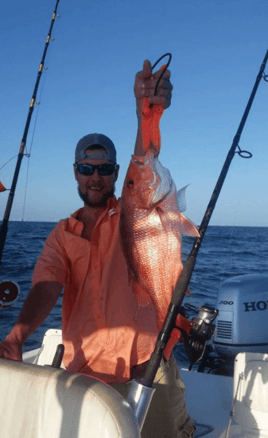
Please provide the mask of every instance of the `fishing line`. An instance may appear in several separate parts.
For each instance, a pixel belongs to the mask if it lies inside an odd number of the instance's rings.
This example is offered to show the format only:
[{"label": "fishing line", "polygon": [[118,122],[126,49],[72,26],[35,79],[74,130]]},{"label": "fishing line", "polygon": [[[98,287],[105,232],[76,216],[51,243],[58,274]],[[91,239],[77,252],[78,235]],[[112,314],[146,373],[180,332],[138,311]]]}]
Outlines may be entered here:
[{"label": "fishing line", "polygon": [[156,66],[161,60],[167,56],[169,57],[169,59],[167,63],[164,67],[157,81],[155,88],[154,95],[157,96],[158,86],[164,74],[168,68],[168,67],[170,64],[172,57],[171,53],[167,53],[163,55],[153,64],[152,68],[152,72]]},{"label": "fishing line", "polygon": [[17,153],[16,155],[9,159],[0,169],[1,170],[11,161],[15,158],[19,156],[18,155]]},{"label": "fishing line", "polygon": [[[31,142],[29,152],[27,152],[27,143],[25,146],[26,152],[24,155],[28,158],[30,158],[35,134],[36,127],[39,115],[39,111],[42,100],[43,91],[44,91],[47,79],[47,74],[46,74],[49,68],[48,66],[51,60],[54,46],[54,44],[52,44],[46,58],[47,60],[47,65],[44,64],[42,69],[43,79],[40,86],[40,90],[38,94],[37,98],[35,102],[36,113],[34,125],[33,129],[32,134]],[[52,43],[55,41],[55,37],[51,36],[50,40]],[[55,19],[59,18],[61,16],[56,15]]]},{"label": "fishing line", "polygon": [[[24,156],[28,158],[25,187],[24,198],[22,216],[22,220],[24,220],[26,204],[26,200],[28,185],[29,173],[29,169],[31,154],[33,146],[34,138],[38,119],[39,115],[39,110],[42,99],[43,92],[46,84],[48,67],[47,68],[44,64],[42,73],[45,73],[44,78],[42,84],[41,82],[40,92],[38,96],[38,100],[35,101],[35,107],[37,107],[34,125],[31,140],[29,152],[27,150],[27,145],[25,145],[26,153],[24,153]],[[50,51],[48,54],[47,61],[48,65],[50,61],[52,56],[53,46],[53,44]],[[51,37],[51,42],[55,41],[55,37]],[[60,16],[56,16],[57,19]]]},{"label": "fishing line", "polygon": [[[237,225],[237,220],[238,214],[241,209],[242,201],[244,201],[245,193],[245,187],[242,180],[242,184],[240,187],[240,191],[237,195],[232,204],[226,204],[232,206],[232,211],[234,215],[231,227],[231,232],[228,238],[226,253],[227,253],[226,258],[224,262],[221,266],[221,269],[219,277],[219,282],[218,280],[219,285],[217,289],[219,289],[220,284],[225,280],[225,274],[233,268],[235,268],[234,257],[233,248],[234,250],[234,239],[235,227],[240,225]],[[248,160],[245,168],[244,175],[248,175],[249,163]],[[248,183],[247,182],[247,177],[245,176],[244,180],[244,184]],[[234,171],[235,173],[235,168]]]},{"label": "fishing line", "polygon": [[[24,220],[26,203],[26,200],[28,185],[29,169],[31,154],[36,127],[39,113],[39,108],[40,102],[38,101],[36,101],[35,106],[36,104],[37,108],[34,126],[33,129],[30,147],[29,152],[27,151],[27,147],[26,149],[26,153],[24,153],[24,155],[27,159],[28,158],[26,174],[25,190],[24,195],[23,207],[22,216],[22,220]],[[40,98],[41,98],[42,91],[41,89]]]},{"label": "fishing line", "polygon": [[24,222],[25,210],[26,204],[26,200],[28,184],[29,168],[30,161],[30,157],[29,155],[28,159],[26,175],[25,190],[24,195],[23,208],[22,215],[22,219]]},{"label": "fishing line", "polygon": [[39,113],[39,111],[42,95],[44,88],[44,83],[46,79],[46,74],[40,91],[40,95],[38,96],[39,100],[35,102],[35,106],[37,107],[35,120],[32,134],[29,152],[27,150],[27,145],[26,148],[26,153],[24,153],[24,157],[28,158],[26,174],[26,178],[24,196],[23,207],[22,216],[22,220],[24,220],[26,204],[26,199],[28,186],[29,170],[31,154],[33,146],[34,139]]}]

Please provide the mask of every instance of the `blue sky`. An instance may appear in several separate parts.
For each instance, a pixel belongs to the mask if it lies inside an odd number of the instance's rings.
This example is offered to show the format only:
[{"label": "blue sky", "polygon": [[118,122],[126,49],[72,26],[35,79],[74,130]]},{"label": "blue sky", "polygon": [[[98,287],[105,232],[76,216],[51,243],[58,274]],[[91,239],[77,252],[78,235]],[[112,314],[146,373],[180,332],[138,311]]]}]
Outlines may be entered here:
[{"label": "blue sky", "polygon": [[[198,224],[202,219],[246,105],[268,45],[268,0],[262,0],[134,0],[100,0],[93,2],[82,0],[61,0],[58,11],[61,17],[55,23],[53,33],[55,40],[49,47],[46,62],[48,69],[42,76],[37,98],[41,103],[34,111],[26,149],[32,145],[24,220],[55,221],[68,216],[81,206],[73,174],[74,148],[80,137],[91,132],[101,132],[111,137],[117,147],[118,161],[121,166],[116,195],[120,196],[123,181],[134,146],[137,125],[133,87],[135,73],[142,68],[143,60],[147,58],[153,63],[164,53],[171,52],[173,56],[170,67],[172,83],[174,87],[172,105],[164,114],[161,121],[162,148],[159,160],[170,170],[178,189],[188,184],[186,215]],[[55,4],[54,0],[34,0],[14,1],[0,0],[1,46],[0,167],[18,153],[38,69]],[[254,153],[250,161],[235,156],[211,220],[211,225],[239,225],[268,226],[268,190],[267,177],[268,155],[268,83],[262,80],[240,141],[240,147]],[[22,216],[28,158],[24,157],[12,211],[11,220],[19,220]],[[10,187],[15,165],[15,158],[0,171],[0,178],[6,187]],[[7,192],[0,194],[0,218],[4,213],[7,197]]]}]

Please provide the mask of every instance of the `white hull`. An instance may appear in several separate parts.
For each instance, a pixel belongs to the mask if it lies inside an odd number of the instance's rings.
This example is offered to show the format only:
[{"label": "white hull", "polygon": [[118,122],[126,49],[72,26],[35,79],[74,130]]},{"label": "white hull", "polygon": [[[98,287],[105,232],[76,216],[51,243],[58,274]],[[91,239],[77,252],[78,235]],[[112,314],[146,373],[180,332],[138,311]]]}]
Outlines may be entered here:
[{"label": "white hull", "polygon": [[[180,369],[181,376],[186,387],[186,401],[189,414],[199,426],[200,433],[207,432],[204,436],[208,438],[218,438],[223,431],[227,428],[230,413],[232,406],[232,393],[233,377],[215,375],[195,372],[184,369]],[[24,361],[30,363],[35,362],[40,349],[35,349],[24,354]]]},{"label": "white hull", "polygon": [[[190,372],[184,368],[180,370],[186,389],[186,399],[188,411],[191,417],[198,424],[196,437],[204,433],[206,438],[218,438],[223,431],[227,428],[229,416],[232,404],[232,389],[233,377],[228,377],[194,372]],[[45,335],[43,345],[43,349],[38,349],[30,351],[24,354],[23,359],[25,362],[34,363],[41,365],[51,364],[53,359],[56,348],[61,341],[61,330],[49,330]]]},{"label": "white hull", "polygon": [[[222,376],[189,371],[185,369],[180,370],[186,389],[186,399],[188,411],[191,417],[197,424],[196,438],[203,436],[207,438],[225,438],[231,411],[234,410],[234,417],[230,431],[229,437],[236,438],[253,438],[268,437],[268,355],[255,353],[242,353],[237,356],[235,363],[234,377]],[[25,363],[22,367],[27,368],[27,363],[41,365],[40,371],[40,379],[33,383],[35,371],[26,371],[26,378],[19,376],[21,364],[11,361],[18,368],[12,378],[10,370],[5,371],[5,363],[11,362],[0,359],[0,380],[6,372],[6,381],[8,375],[12,384],[13,392],[16,392],[16,398],[21,397],[21,404],[24,404],[27,389],[29,398],[33,388],[38,389],[41,383],[43,370],[50,376],[50,385],[53,385],[53,380],[50,375],[56,376],[55,380],[57,389],[56,396],[50,394],[50,399],[47,406],[54,402],[57,409],[59,388],[64,393],[69,384],[62,389],[58,382],[62,380],[68,380],[71,373],[42,366],[52,363],[56,347],[61,341],[61,330],[50,330],[46,333],[41,349],[33,350],[24,354],[23,359]],[[111,409],[120,402],[125,414],[117,420],[127,427],[131,422],[131,430],[125,431],[118,435],[112,433],[113,425],[107,435],[102,435],[88,429],[88,433],[83,438],[90,437],[95,438],[105,436],[105,438],[122,437],[139,437],[137,422],[129,410],[129,405],[117,394],[111,404]],[[101,392],[104,385],[104,396],[111,400],[115,391],[107,385],[95,381],[96,389]],[[0,438],[28,438],[32,435],[2,433]],[[78,404],[81,408],[86,399],[84,395],[81,400],[75,398],[78,389],[74,388],[74,405]],[[3,383],[1,383],[2,401],[2,414],[8,400],[3,400]],[[45,438],[46,434],[33,434],[34,438]],[[69,437],[79,438],[83,435],[76,434]],[[25,386],[20,395],[19,385]],[[48,385],[44,385],[43,392],[47,391]],[[126,414],[130,419],[126,424],[125,420]],[[234,398],[236,398],[235,409],[233,409]],[[17,381],[14,390],[13,379]],[[55,434],[55,438],[62,438],[62,436]],[[94,417],[101,414],[94,412]],[[15,400],[13,395],[10,400]],[[95,380],[89,378],[89,382]],[[243,427],[246,431],[242,432]]]}]

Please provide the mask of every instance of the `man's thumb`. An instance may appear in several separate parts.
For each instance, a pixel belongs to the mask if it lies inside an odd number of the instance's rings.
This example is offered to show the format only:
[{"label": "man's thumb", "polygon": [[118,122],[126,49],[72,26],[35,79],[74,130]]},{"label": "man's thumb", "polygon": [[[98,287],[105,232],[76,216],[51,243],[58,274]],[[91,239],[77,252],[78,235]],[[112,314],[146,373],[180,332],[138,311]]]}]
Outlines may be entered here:
[{"label": "man's thumb", "polygon": [[149,79],[152,75],[152,73],[151,64],[149,60],[145,60],[143,64],[143,68],[142,75],[143,79]]}]

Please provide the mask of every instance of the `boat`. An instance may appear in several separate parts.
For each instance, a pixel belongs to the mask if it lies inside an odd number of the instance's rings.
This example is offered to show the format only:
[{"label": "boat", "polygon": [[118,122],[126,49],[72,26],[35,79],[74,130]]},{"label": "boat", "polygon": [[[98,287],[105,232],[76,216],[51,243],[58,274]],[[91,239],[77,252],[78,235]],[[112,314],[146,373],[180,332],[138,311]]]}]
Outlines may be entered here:
[{"label": "boat", "polygon": [[[1,437],[6,438],[29,437],[94,437],[139,437],[139,423],[129,402],[125,400],[112,388],[98,380],[65,371],[61,361],[62,356],[55,354],[62,341],[61,330],[49,329],[45,334],[41,347],[24,353],[22,363],[0,359],[0,409],[2,421]],[[234,359],[234,376],[216,375],[209,372],[190,371],[185,368],[179,369],[186,387],[186,399],[188,412],[195,422],[197,430],[195,437],[217,438],[227,436],[234,437],[268,437],[268,356],[263,350],[267,351],[267,343],[259,342],[261,337],[268,335],[263,329],[263,320],[255,319],[256,330],[259,334],[259,339],[255,338],[251,345],[243,346],[243,332],[235,333],[236,322],[245,323],[240,306],[225,303],[226,293],[234,293],[233,284],[239,289],[239,295],[256,307],[263,308],[268,299],[268,275],[248,275],[230,278],[222,284],[218,297],[219,304],[224,301],[221,306],[232,306],[234,323],[228,337],[229,346],[225,345],[224,355],[229,357],[238,352]],[[222,329],[222,322],[226,316],[226,309],[222,307],[216,320],[216,328],[213,342],[216,349]],[[247,314],[253,318],[257,315],[253,311]],[[4,285],[12,290],[10,283]],[[229,422],[237,422],[228,427]],[[102,430],[98,428],[103,423]],[[16,421],[13,420],[16,412]]]},{"label": "boat", "polygon": [[[215,330],[210,346],[212,351],[234,364],[234,372],[230,375],[214,374],[212,365],[205,367],[203,362],[209,363],[204,354],[198,361],[199,367],[193,371],[182,367],[180,372],[186,387],[186,400],[188,412],[195,422],[196,428],[195,438],[203,436],[208,438],[241,437],[268,437],[268,342],[265,328],[265,312],[268,300],[268,274],[247,274],[230,278],[222,283],[218,293],[217,304],[219,311],[215,321]],[[125,400],[110,386],[90,377],[68,372],[63,368],[61,351],[62,335],[61,330],[51,328],[46,332],[40,348],[23,353],[23,364],[0,359],[0,411],[2,415],[4,428],[1,436],[11,438],[32,436],[31,428],[36,429],[36,437],[103,437],[112,438],[115,436],[140,437],[141,411],[144,420],[146,413],[146,405],[138,410],[132,405],[140,403],[137,391]],[[194,321],[200,328],[207,320],[204,305]],[[247,329],[249,325],[254,328],[250,344]],[[11,284],[6,282],[5,287],[12,291]],[[14,424],[13,415],[15,411],[17,420]],[[97,428],[104,423],[103,430]],[[17,299],[13,293],[13,300]]]},{"label": "boat", "polygon": [[[66,371],[61,362],[61,355],[57,360],[57,348],[62,342],[61,330],[49,329],[45,334],[41,347],[24,353],[22,363],[0,359],[0,411],[3,419],[1,436],[11,438],[34,436],[38,437],[104,437],[111,438],[115,436],[130,437],[140,437],[139,422],[131,406],[132,400],[125,400],[111,387],[96,379]],[[268,437],[268,369],[267,334],[263,327],[263,320],[255,316],[258,310],[244,311],[238,303],[251,303],[251,308],[263,309],[268,300],[268,275],[247,275],[230,278],[221,285],[218,296],[220,310],[216,320],[216,327],[212,344],[217,350],[226,312],[225,306],[233,306],[227,313],[233,313],[232,326],[228,331],[228,346],[225,342],[225,349],[219,349],[223,356],[234,359],[234,372],[231,376],[211,373],[209,369],[202,372],[181,368],[180,372],[186,387],[186,400],[188,412],[195,422],[197,430],[194,437],[220,438],[229,437]],[[254,318],[255,334],[260,333],[250,344],[243,345],[245,338],[242,330],[237,333],[236,327],[247,323],[244,316]],[[228,303],[233,300],[225,294],[236,293],[238,305]],[[12,416],[16,411],[16,423]],[[31,435],[32,429],[36,430],[35,435]],[[103,430],[97,429],[103,423]]]},{"label": "boat", "polygon": [[[219,352],[226,357],[234,359],[234,375],[212,374],[208,368],[202,372],[181,368],[180,372],[186,387],[186,400],[188,412],[195,422],[197,428],[195,438],[203,436],[208,438],[241,437],[268,437],[268,347],[267,334],[263,329],[263,320],[257,317],[257,313],[244,311],[239,304],[243,301],[261,310],[268,301],[268,275],[247,275],[230,278],[221,285],[218,296],[219,313],[216,319],[216,327],[212,345],[217,350],[221,336],[226,342]],[[30,436],[30,428],[37,428],[36,437],[104,437],[111,438],[115,436],[134,437],[140,436],[139,412],[136,418],[132,408],[133,400],[125,400],[112,388],[96,379],[65,371],[60,359],[55,359],[57,348],[62,342],[62,330],[50,329],[46,332],[40,348],[23,353],[23,364],[0,359],[0,385],[1,389],[0,412],[4,413],[4,427],[11,427],[12,431],[2,437],[14,438]],[[242,343],[246,340],[243,329],[237,332],[237,327],[246,328],[245,314],[254,320],[255,332],[260,334],[252,340],[251,345]],[[232,313],[232,326],[228,330],[228,337],[223,332],[223,322],[226,318],[226,313]],[[13,426],[13,416],[6,413],[10,408],[17,413],[17,420]],[[226,295],[235,294],[237,306],[234,299]],[[103,430],[98,430],[98,425],[104,423]],[[226,311],[226,306],[232,306],[232,310]],[[20,434],[16,434],[13,430],[20,430]],[[202,364],[202,358],[198,361]]]}]

